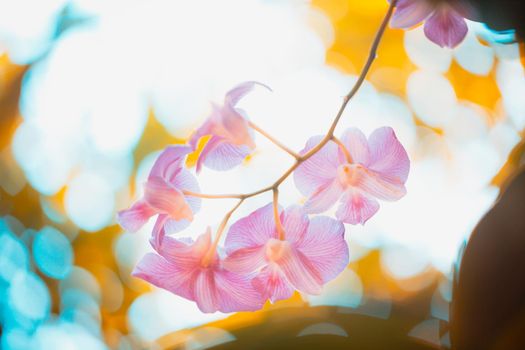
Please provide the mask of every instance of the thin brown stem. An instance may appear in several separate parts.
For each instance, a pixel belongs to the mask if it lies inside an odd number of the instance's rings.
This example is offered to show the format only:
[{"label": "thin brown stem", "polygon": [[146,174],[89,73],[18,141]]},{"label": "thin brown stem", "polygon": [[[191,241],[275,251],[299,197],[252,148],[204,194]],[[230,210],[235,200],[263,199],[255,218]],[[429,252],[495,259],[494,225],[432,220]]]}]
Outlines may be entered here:
[{"label": "thin brown stem", "polygon": [[267,138],[267,139],[279,148],[289,154],[296,159],[297,159],[301,156],[300,155],[292,150],[276,139],[268,133],[252,122],[250,120],[248,123],[249,126],[260,134]]},{"label": "thin brown stem", "polygon": [[237,203],[225,216],[221,222],[218,229],[212,245],[204,257],[202,261],[202,266],[207,266],[212,260],[219,242],[222,235],[227,225],[229,220],[232,215],[240,206],[243,203],[244,199],[240,199]]},{"label": "thin brown stem", "polygon": [[343,153],[347,162],[349,163],[353,163],[353,159],[349,151],[346,146],[345,146],[341,140],[334,136],[333,135],[331,140],[336,143],[339,147],[339,148]]},{"label": "thin brown stem", "polygon": [[182,191],[185,195],[211,199],[232,198],[236,198],[240,201],[226,215],[221,224],[217,232],[217,236],[213,244],[213,251],[209,254],[214,254],[216,247],[229,219],[233,213],[242,203],[246,199],[269,191],[273,191],[273,203],[275,219],[280,238],[284,239],[284,231],[279,217],[278,208],[278,189],[281,183],[285,181],[293,172],[297,167],[314,155],[325,146],[331,140],[339,144],[348,160],[353,159],[344,145],[334,135],[335,130],[343,114],[347,105],[359,90],[365,79],[377,54],[377,50],[383,35],[386,29],[398,0],[392,0],[385,16],[376,34],[364,66],[356,82],[348,94],[344,97],[343,102],[340,108],[323,139],[315,146],[303,155],[300,155],[292,151],[256,126],[250,122],[250,126],[267,138],[277,146],[293,156],[296,160],[292,166],[287,170],[271,185],[250,193],[240,194],[203,194],[186,191]]},{"label": "thin brown stem", "polygon": [[201,193],[184,190],[182,190],[182,193],[187,196],[202,198],[207,199],[233,199],[231,198],[243,199],[245,195],[241,194],[203,194]]}]

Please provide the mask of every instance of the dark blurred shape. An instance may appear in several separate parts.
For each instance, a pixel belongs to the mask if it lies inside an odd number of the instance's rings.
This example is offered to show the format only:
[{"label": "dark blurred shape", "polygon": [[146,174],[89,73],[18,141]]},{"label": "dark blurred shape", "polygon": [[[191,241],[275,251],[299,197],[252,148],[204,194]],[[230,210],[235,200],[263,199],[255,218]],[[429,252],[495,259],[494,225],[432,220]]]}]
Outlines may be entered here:
[{"label": "dark blurred shape", "polygon": [[[297,349],[307,350],[311,349],[350,350],[420,350],[441,349],[439,345],[430,344],[408,336],[409,331],[417,324],[412,316],[399,313],[388,319],[383,319],[365,315],[350,313],[352,309],[322,306],[316,307],[285,308],[269,311],[265,314],[264,322],[235,329],[229,329],[220,321],[209,325],[211,329],[225,329],[229,337],[220,336],[223,341],[214,342],[208,334],[206,341],[212,344],[200,343],[201,348],[217,350],[235,350],[239,349],[262,350],[270,349],[274,350]],[[160,346],[172,350],[193,348],[191,344],[198,339],[198,335],[190,333],[185,342],[170,346]],[[199,332],[198,328],[192,332]]]},{"label": "dark blurred shape", "polygon": [[486,23],[491,29],[498,31],[516,30],[516,33],[520,40],[525,40],[525,0],[469,0],[472,5],[478,10],[481,21]]},{"label": "dark blurred shape", "polygon": [[510,182],[494,206],[480,222],[474,231],[465,249],[454,291],[451,309],[451,334],[452,348],[458,350],[500,350],[525,349],[525,169],[522,169]]}]

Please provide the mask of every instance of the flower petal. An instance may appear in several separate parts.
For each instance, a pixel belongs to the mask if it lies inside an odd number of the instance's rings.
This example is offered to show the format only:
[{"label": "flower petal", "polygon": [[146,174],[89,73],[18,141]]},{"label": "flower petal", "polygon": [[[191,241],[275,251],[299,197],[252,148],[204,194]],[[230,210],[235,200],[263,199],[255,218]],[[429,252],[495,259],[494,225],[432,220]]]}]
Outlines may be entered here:
[{"label": "flower petal", "polygon": [[217,287],[218,303],[218,310],[225,313],[241,311],[255,311],[261,309],[265,300],[261,295],[252,285],[249,279],[244,276],[240,275],[224,270],[220,270],[215,273],[215,283]]},{"label": "flower petal", "polygon": [[315,192],[312,195],[306,202],[303,207],[306,212],[311,214],[316,213],[321,213],[327,210],[333,206],[337,201],[340,197],[344,190],[343,188],[337,179],[336,179],[322,186]]},{"label": "flower petal", "polygon": [[254,247],[246,248],[242,248],[234,251],[226,257],[223,263],[224,268],[230,271],[241,274],[247,275],[251,274],[255,272],[267,264],[265,250],[265,246],[256,246]]},{"label": "flower petal", "polygon": [[149,178],[155,177],[166,178],[164,179],[170,178],[171,174],[182,166],[186,155],[191,152],[191,148],[187,146],[183,145],[174,145],[166,148],[159,156],[156,160],[153,166],[149,175]]},{"label": "flower petal", "polygon": [[468,32],[468,28],[465,19],[453,9],[445,6],[444,6],[437,10],[436,10],[432,16],[425,22],[424,31],[425,35],[433,42],[442,47],[454,48],[464,39]]},{"label": "flower petal", "polygon": [[212,313],[218,310],[219,307],[219,303],[214,275],[213,270],[209,269],[202,269],[196,274],[194,284],[194,295],[195,301],[200,310],[205,313]]},{"label": "flower petal", "polygon": [[410,166],[410,161],[406,151],[397,138],[392,128],[388,127],[383,127],[375,130],[369,137],[370,163],[368,168],[389,178],[394,179],[404,184],[408,177]]},{"label": "flower petal", "polygon": [[294,288],[288,281],[276,263],[272,263],[266,267],[252,280],[252,284],[256,290],[260,293],[264,300],[269,299],[273,303],[279,300],[289,299],[294,294]]},{"label": "flower petal", "polygon": [[432,3],[432,1],[426,0],[399,0],[396,6],[396,8],[391,20],[390,25],[395,28],[409,28],[423,21],[434,11],[435,7]]},{"label": "flower petal", "polygon": [[148,220],[152,216],[156,214],[155,210],[148,205],[144,200],[139,200],[128,209],[124,210],[118,212],[117,216],[117,220],[121,227],[130,232],[135,232],[139,230]]},{"label": "flower petal", "polygon": [[344,238],[345,231],[345,227],[340,221],[324,216],[318,216],[311,219],[309,227],[302,242],[296,245],[297,250],[301,252],[303,256],[307,258],[311,265],[320,276],[323,284],[331,280],[340,274],[348,266],[349,256],[348,245]]},{"label": "flower petal", "polygon": [[285,232],[286,240],[292,243],[301,241],[308,228],[309,222],[308,217],[305,212],[301,207],[297,206],[291,206],[282,212],[280,216],[283,227]]},{"label": "flower petal", "polygon": [[336,213],[336,217],[343,222],[355,225],[360,224],[364,225],[368,219],[369,219],[379,210],[379,203],[374,199],[366,196],[356,191],[348,190],[342,198],[341,203]]},{"label": "flower petal", "polygon": [[156,286],[164,289],[190,300],[193,300],[193,285],[192,281],[194,277],[191,270],[185,270],[156,254],[152,253],[147,253],[136,266],[132,274],[134,276],[142,279]]},{"label": "flower petal", "polygon": [[161,177],[150,177],[145,185],[144,198],[148,205],[160,213],[167,213],[172,219],[179,220],[183,219],[192,220],[193,218],[193,213],[182,192],[166,183]]},{"label": "flower petal", "polygon": [[271,90],[267,85],[254,81],[248,81],[238,85],[226,93],[225,100],[225,105],[229,105],[234,106],[247,94],[257,85],[264,87],[271,91]]},{"label": "flower petal", "polygon": [[197,162],[197,172],[201,171],[202,164],[206,165],[209,168],[214,170],[223,171],[228,170],[242,163],[246,156],[250,154],[250,148],[247,146],[238,146],[227,143],[225,140],[219,137],[212,136],[201,153]]},{"label": "flower petal", "polygon": [[301,256],[308,260],[309,265],[320,277],[322,284],[332,280],[344,270],[348,264],[348,245],[344,239],[345,229],[344,225],[340,221],[324,216],[318,216],[310,219],[310,224],[303,240],[294,247],[303,254]]},{"label": "flower petal", "polygon": [[[209,227],[206,232],[198,237],[196,241],[189,239],[176,239],[169,236],[164,236],[158,248],[154,248],[158,251],[158,253],[171,262],[183,268],[191,269],[201,266],[201,262],[203,258],[208,252],[212,244],[211,235],[211,230]],[[209,265],[210,266],[215,265],[218,257],[216,253],[214,259]]]},{"label": "flower petal", "polygon": [[290,283],[299,291],[310,294],[318,294],[322,291],[323,278],[309,259],[300,251],[292,246],[284,252],[283,251],[282,257],[276,262],[279,266]]},{"label": "flower petal", "polygon": [[180,232],[189,227],[192,221],[186,219],[176,220],[168,218],[165,223],[164,225],[165,235],[169,235]]},{"label": "flower petal", "polygon": [[247,216],[239,220],[232,225],[229,230],[225,240],[225,248],[228,254],[242,248],[252,248],[264,245],[269,239],[277,237],[275,222],[273,215],[273,208],[271,203],[258,209]]},{"label": "flower petal", "polygon": [[355,128],[349,128],[342,134],[341,140],[349,152],[351,156],[354,163],[358,163],[367,166],[369,162],[369,153],[368,142],[365,136],[359,129]]},{"label": "flower petal", "polygon": [[[196,193],[200,193],[200,188],[197,181],[196,177],[189,171],[187,169],[181,168],[169,181],[173,187],[181,190],[185,190]],[[193,213],[199,212],[201,205],[201,198],[194,196],[185,196],[186,201],[190,207]]]},{"label": "flower petal", "polygon": [[189,143],[193,150],[196,150],[198,147],[198,143],[201,138],[208,135],[212,134],[212,130],[214,129],[215,125],[215,120],[218,119],[219,108],[213,105],[212,106],[212,113],[196,131],[192,134],[190,138]]},{"label": "flower petal", "polygon": [[403,183],[402,183],[396,178],[389,177],[385,175],[366,170],[358,180],[355,186],[364,192],[378,199],[389,201],[396,201],[403,197],[406,193],[406,189]]},{"label": "flower petal", "polygon": [[224,137],[233,144],[237,146],[245,145],[252,149],[256,147],[252,137],[246,118],[236,109],[229,105],[225,105],[221,111],[222,134],[217,135]]},{"label": "flower petal", "polygon": [[[334,142],[330,141],[319,151],[314,155],[300,165],[294,172],[294,180],[295,184],[301,193],[306,196],[310,196],[322,186],[326,185],[336,178],[337,174],[337,168],[340,164],[338,156],[338,147]],[[299,154],[304,154],[317,145],[322,140],[323,136],[317,136],[309,139],[305,147]]]},{"label": "flower petal", "polygon": [[167,214],[159,214],[157,218],[152,231],[152,235],[150,238],[150,243],[154,249],[158,251],[160,254],[160,248],[162,243],[165,238],[166,233],[165,230],[165,223],[168,221],[169,217]]}]

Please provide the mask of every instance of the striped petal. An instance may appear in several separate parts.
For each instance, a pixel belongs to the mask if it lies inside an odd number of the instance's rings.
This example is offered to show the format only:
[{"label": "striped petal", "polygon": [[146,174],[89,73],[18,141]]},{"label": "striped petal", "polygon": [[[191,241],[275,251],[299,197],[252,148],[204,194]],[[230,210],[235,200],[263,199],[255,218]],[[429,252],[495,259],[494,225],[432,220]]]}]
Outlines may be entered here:
[{"label": "striped petal", "polygon": [[244,145],[239,146],[228,143],[225,139],[216,136],[212,136],[205,146],[198,158],[197,165],[197,172],[201,172],[202,165],[205,165],[209,168],[214,170],[223,171],[231,169],[241,164],[245,158],[249,155],[251,151],[249,147]]},{"label": "striped petal", "polygon": [[336,179],[318,188],[318,190],[311,195],[308,199],[304,205],[304,210],[308,213],[321,213],[331,208],[337,201],[345,190],[337,179]]},{"label": "striped petal", "polygon": [[434,11],[435,7],[432,1],[428,0],[399,0],[396,6],[396,8],[390,23],[392,27],[397,28],[409,28],[425,20]]},{"label": "striped petal", "polygon": [[277,264],[272,263],[267,266],[252,280],[252,284],[254,287],[260,294],[264,300],[268,299],[273,303],[279,300],[284,300],[290,298],[294,292],[294,288],[288,281]]},{"label": "striped petal", "polygon": [[275,222],[273,215],[273,208],[271,203],[253,212],[249,215],[239,220],[232,225],[229,230],[225,240],[225,248],[227,253],[230,254],[239,249],[244,248],[253,248],[263,246],[269,239],[277,237]]},{"label": "striped petal", "polygon": [[348,190],[342,198],[341,203],[336,213],[337,218],[342,221],[353,225],[360,224],[364,225],[368,219],[370,219],[379,209],[379,204],[376,200],[358,192],[359,191]]},{"label": "striped petal", "polygon": [[[310,196],[320,189],[318,188],[325,186],[330,183],[337,177],[337,169],[340,164],[340,161],[338,155],[338,146],[334,143],[330,141],[319,151],[299,166],[294,172],[294,180],[295,184],[301,193],[306,196]],[[305,147],[299,154],[304,154],[317,145],[322,140],[322,136],[317,136],[309,139]]]},{"label": "striped petal", "polygon": [[465,19],[450,7],[443,7],[433,13],[434,14],[425,22],[424,31],[425,35],[433,42],[442,47],[454,48],[467,36],[468,28]]},{"label": "striped petal", "polygon": [[383,127],[375,130],[370,136],[368,141],[370,153],[370,162],[368,168],[391,179],[395,180],[401,183],[405,183],[408,177],[410,166],[410,161],[406,151],[397,138],[393,129],[389,127]]},{"label": "striped petal", "polygon": [[118,212],[117,217],[118,222],[126,231],[131,232],[136,232],[148,221],[150,217],[156,214],[156,211],[152,208],[143,200],[139,200],[128,209],[124,210]]},{"label": "striped petal", "polygon": [[303,240],[299,243],[295,245],[296,249],[302,253],[308,260],[311,265],[319,275],[323,284],[331,280],[337,276],[347,267],[349,259],[349,253],[348,246],[344,238],[345,231],[345,227],[340,221],[324,216],[319,216],[311,219],[310,224]]},{"label": "striped petal", "polygon": [[171,174],[181,168],[185,159],[185,156],[191,152],[191,148],[187,146],[181,145],[174,145],[166,148],[159,156],[156,160],[153,166],[149,175],[149,178],[158,177],[167,179],[171,177]]},{"label": "striped petal", "polygon": [[168,214],[172,219],[179,220],[183,219],[192,220],[193,218],[193,213],[182,192],[167,183],[161,177],[151,177],[145,184],[144,198],[148,205],[158,212]]}]

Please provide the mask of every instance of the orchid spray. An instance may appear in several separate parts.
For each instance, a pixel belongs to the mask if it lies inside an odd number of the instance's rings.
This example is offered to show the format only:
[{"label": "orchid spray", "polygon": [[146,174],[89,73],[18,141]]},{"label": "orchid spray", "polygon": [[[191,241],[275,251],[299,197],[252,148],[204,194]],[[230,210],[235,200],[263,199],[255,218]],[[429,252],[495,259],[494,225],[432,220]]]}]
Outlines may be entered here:
[{"label": "orchid spray", "polygon": [[[120,212],[118,218],[120,225],[130,231],[138,230],[151,216],[157,216],[150,241],[155,252],[146,254],[134,270],[134,275],[182,297],[194,301],[203,312],[226,312],[259,310],[267,300],[273,302],[288,298],[296,291],[309,294],[319,294],[324,284],[333,279],[347,267],[349,256],[344,224],[363,224],[379,210],[379,200],[396,201],[405,195],[410,163],[405,150],[390,127],[379,128],[367,137],[359,129],[349,128],[339,138],[335,136],[335,131],[347,105],[360,88],[375,58],[381,39],[394,12],[397,0],[392,0],[373,42],[365,64],[354,86],[344,98],[340,109],[324,135],[310,138],[302,151],[296,152],[287,147],[249,120],[245,111],[238,108],[237,103],[257,85],[266,86],[256,82],[245,82],[227,92],[222,105],[214,105],[211,114],[192,136],[188,146],[169,146],[159,157],[153,167],[145,185],[145,196],[128,209]],[[206,142],[197,160],[196,173],[203,167],[224,171],[237,167],[256,147],[254,136],[258,132],[296,160],[273,184],[250,193],[232,194],[204,194],[200,192],[196,178],[184,165],[186,155],[198,149],[198,144]],[[214,235],[209,229],[195,240],[174,238],[171,234],[186,228],[197,214],[202,199],[217,199],[236,198],[237,203],[225,216]],[[279,204],[279,186],[293,174],[297,189],[307,197],[305,205],[282,208]],[[243,202],[266,192],[273,192],[273,201],[227,227],[230,218]],[[414,21],[400,21],[412,10],[410,1],[400,1],[401,8],[397,9],[397,22],[409,25]],[[322,213],[334,205],[339,202],[335,218],[310,215]],[[417,12],[419,21],[431,13],[422,0],[413,0],[425,9]],[[226,234],[225,246],[218,250],[222,234]],[[448,39],[443,42],[448,45],[458,41]]]}]

